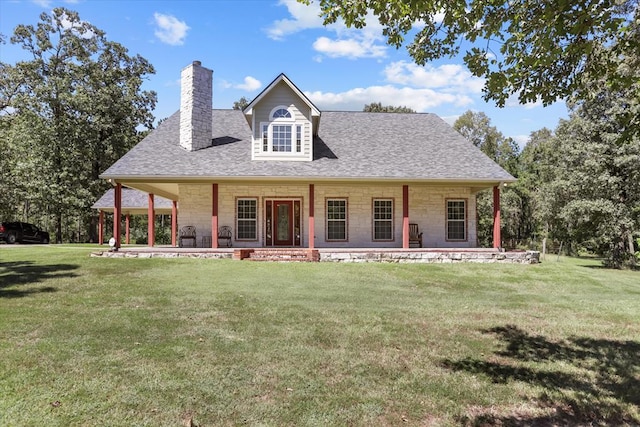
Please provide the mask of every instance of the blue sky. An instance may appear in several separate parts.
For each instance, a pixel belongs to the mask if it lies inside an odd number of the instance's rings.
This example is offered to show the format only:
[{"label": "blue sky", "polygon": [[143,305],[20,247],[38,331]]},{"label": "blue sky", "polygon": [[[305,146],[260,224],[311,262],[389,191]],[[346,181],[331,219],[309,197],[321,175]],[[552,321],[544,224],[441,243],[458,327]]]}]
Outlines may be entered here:
[{"label": "blue sky", "polygon": [[[538,104],[521,105],[511,101],[502,109],[482,100],[483,80],[472,76],[459,59],[443,59],[421,67],[415,65],[404,48],[398,50],[386,44],[376,19],[369,19],[364,30],[348,29],[340,23],[324,27],[318,13],[318,5],[306,6],[291,0],[214,0],[210,1],[78,0],[0,0],[0,33],[9,36],[17,24],[37,24],[40,14],[61,6],[77,11],[82,19],[105,31],[108,39],[125,45],[131,55],[140,54],[154,65],[157,73],[149,77],[144,87],[158,92],[158,101],[155,113],[157,119],[167,117],[179,108],[179,71],[194,60],[200,60],[203,65],[214,70],[214,108],[229,108],[243,96],[251,100],[282,71],[322,110],[361,110],[365,104],[378,101],[386,105],[405,105],[419,112],[435,112],[450,123],[467,110],[484,111],[500,131],[523,145],[531,132],[546,127],[554,129],[559,119],[567,116],[566,104],[560,103],[544,108]],[[27,58],[22,50],[8,44],[0,46],[0,60],[10,63]]]}]

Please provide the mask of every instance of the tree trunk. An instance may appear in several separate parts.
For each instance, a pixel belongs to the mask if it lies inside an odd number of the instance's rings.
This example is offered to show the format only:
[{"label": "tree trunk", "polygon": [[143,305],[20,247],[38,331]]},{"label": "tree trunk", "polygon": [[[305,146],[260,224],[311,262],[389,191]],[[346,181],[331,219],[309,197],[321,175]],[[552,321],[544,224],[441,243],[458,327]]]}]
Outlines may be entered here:
[{"label": "tree trunk", "polygon": [[62,244],[62,213],[58,212],[56,215],[56,243],[60,244],[61,242]]},{"label": "tree trunk", "polygon": [[88,228],[89,243],[95,243],[99,242],[97,229],[98,225],[98,216],[92,213],[89,219]]}]

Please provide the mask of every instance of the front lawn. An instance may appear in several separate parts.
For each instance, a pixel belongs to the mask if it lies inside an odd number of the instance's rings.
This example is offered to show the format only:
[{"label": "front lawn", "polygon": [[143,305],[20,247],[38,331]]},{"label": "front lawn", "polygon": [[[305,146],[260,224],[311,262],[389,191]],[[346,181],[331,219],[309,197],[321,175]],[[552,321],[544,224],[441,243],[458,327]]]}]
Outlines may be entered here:
[{"label": "front lawn", "polygon": [[469,425],[640,424],[640,272],[604,270],[597,261],[554,257],[539,265],[299,264],[258,263],[221,260],[169,259],[105,259],[89,257],[90,248],[79,246],[0,246],[0,425],[7,426],[176,426],[191,423],[198,426],[243,425],[361,425]]}]

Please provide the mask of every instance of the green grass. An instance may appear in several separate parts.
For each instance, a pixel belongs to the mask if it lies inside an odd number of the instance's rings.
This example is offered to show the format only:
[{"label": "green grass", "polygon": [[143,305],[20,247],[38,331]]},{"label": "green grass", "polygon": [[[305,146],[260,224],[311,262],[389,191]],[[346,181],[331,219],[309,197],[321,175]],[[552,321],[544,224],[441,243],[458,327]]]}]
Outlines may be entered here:
[{"label": "green grass", "polygon": [[90,259],[90,247],[52,245],[48,247],[0,245],[0,426],[91,426],[95,425],[176,426],[191,418],[197,426],[252,425],[278,426],[289,425],[469,425],[640,424],[640,272],[605,270],[594,260],[562,258],[533,266],[460,264],[444,265],[386,264],[287,264],[185,259]]}]

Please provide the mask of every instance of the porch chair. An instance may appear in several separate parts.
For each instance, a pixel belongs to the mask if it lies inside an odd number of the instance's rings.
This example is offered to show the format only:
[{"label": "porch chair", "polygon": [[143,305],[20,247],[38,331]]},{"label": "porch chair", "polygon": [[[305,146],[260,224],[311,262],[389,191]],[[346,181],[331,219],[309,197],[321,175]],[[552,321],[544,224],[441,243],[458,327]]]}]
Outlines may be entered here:
[{"label": "porch chair", "polygon": [[218,232],[218,242],[220,246],[220,240],[227,240],[227,247],[231,247],[232,245],[232,230],[230,226],[220,226]]},{"label": "porch chair", "polygon": [[409,223],[409,246],[410,248],[412,243],[417,243],[419,246],[419,248],[422,248],[422,240],[423,232],[419,232],[418,224],[413,223]]},{"label": "porch chair", "polygon": [[183,246],[183,241],[186,240],[192,240],[193,242],[193,248],[197,247],[196,232],[196,227],[194,226],[185,226],[181,228],[179,235],[179,247],[182,248]]}]

